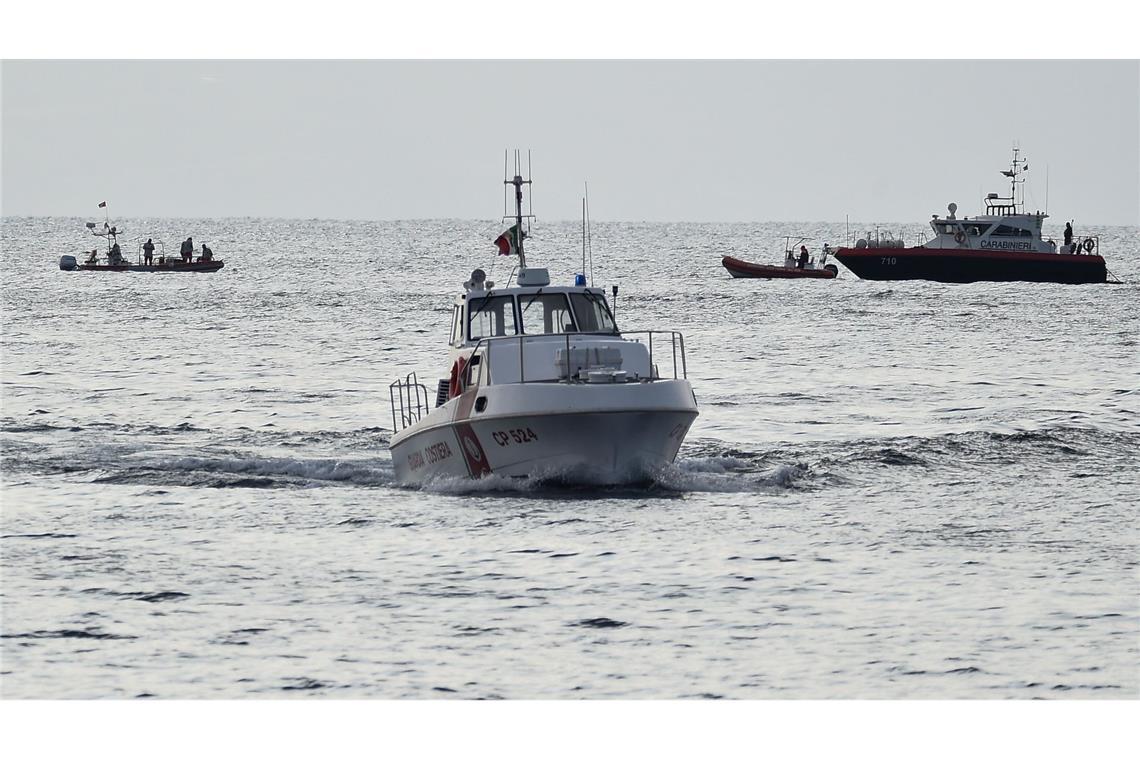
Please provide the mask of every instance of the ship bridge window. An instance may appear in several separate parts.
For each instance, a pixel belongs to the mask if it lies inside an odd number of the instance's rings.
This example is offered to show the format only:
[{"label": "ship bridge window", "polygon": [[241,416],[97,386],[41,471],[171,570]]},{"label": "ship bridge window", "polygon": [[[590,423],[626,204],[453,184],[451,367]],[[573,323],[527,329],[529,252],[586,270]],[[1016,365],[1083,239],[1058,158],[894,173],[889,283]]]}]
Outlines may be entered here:
[{"label": "ship bridge window", "polygon": [[511,295],[470,298],[468,305],[469,338],[473,340],[484,338],[514,335],[518,332],[513,300]]},{"label": "ship bridge window", "polygon": [[955,224],[948,224],[940,225],[940,231],[945,234],[954,235],[963,230],[968,236],[979,237],[985,235],[992,226],[991,224],[979,223],[967,223],[960,226]]},{"label": "ship bridge window", "polygon": [[993,236],[1012,237],[1031,237],[1032,235],[1031,231],[1027,229],[1013,227],[1006,225],[999,225],[993,233]]},{"label": "ship bridge window", "polygon": [[604,297],[598,294],[589,292],[571,293],[570,298],[580,331],[587,332],[617,333],[616,325]]},{"label": "ship bridge window", "polygon": [[539,292],[532,294],[519,296],[519,303],[523,332],[532,335],[571,332],[576,330],[568,301],[564,293],[556,293],[544,294]]}]

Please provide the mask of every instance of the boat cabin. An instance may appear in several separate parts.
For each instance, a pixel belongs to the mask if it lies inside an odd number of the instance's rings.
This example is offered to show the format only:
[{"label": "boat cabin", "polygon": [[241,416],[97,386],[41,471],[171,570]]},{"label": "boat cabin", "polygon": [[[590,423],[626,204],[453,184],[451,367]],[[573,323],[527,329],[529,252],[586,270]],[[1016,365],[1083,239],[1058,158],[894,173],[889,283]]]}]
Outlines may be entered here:
[{"label": "boat cabin", "polygon": [[948,204],[948,216],[933,215],[930,224],[935,236],[920,247],[927,248],[956,248],[978,251],[1005,251],[1047,253],[1092,253],[1100,247],[1096,236],[1078,237],[1071,241],[1067,249],[1054,241],[1042,239],[1043,220],[1049,215],[1040,211],[1030,213],[1024,212],[1024,180],[1018,177],[1028,169],[1027,161],[1019,156],[1019,149],[1015,148],[1010,169],[1000,172],[1011,181],[1009,196],[1004,196],[991,192],[984,199],[984,213],[975,217],[956,218],[957,203]]},{"label": "boat cabin", "polygon": [[575,287],[541,286],[498,289],[471,289],[458,297],[453,308],[450,344],[454,347],[472,346],[484,339],[521,335],[560,335],[566,333],[615,335],[619,333],[611,310],[601,289],[581,286]]},{"label": "boat cabin", "polygon": [[992,192],[987,198],[987,213],[973,218],[965,217],[958,219],[952,210],[946,217],[933,216],[931,223],[935,238],[924,246],[939,248],[964,248],[976,250],[1003,250],[1049,252],[1056,252],[1056,246],[1042,239],[1042,224],[1047,215],[1040,212],[1032,214],[1017,213],[1014,206],[1005,204],[1009,199],[999,198]]},{"label": "boat cabin", "polygon": [[662,377],[656,362],[662,360],[672,364],[674,377],[684,377],[683,337],[672,331],[638,331],[635,336],[621,334],[602,289],[579,284],[571,286],[551,286],[544,270],[536,277],[534,269],[519,279],[525,284],[507,288],[495,288],[478,269],[453,305],[449,362],[452,368],[451,376],[438,382],[437,407],[471,386],[542,382],[630,383],[651,382]]}]

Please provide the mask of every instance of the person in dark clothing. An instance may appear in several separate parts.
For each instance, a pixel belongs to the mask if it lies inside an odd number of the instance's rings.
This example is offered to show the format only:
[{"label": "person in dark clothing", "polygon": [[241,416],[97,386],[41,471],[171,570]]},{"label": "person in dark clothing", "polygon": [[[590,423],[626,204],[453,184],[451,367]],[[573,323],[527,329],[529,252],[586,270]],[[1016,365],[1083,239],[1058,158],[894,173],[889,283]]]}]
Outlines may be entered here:
[{"label": "person in dark clothing", "polygon": [[180,251],[183,263],[191,263],[193,258],[193,246],[192,237],[188,237],[181,245]]},{"label": "person in dark clothing", "polygon": [[203,242],[201,249],[201,254],[200,261],[212,261],[212,250]]},{"label": "person in dark clothing", "polygon": [[805,269],[809,259],[809,253],[806,246],[801,245],[799,259],[798,264],[798,268]]},{"label": "person in dark clothing", "polygon": [[113,265],[119,265],[123,263],[120,246],[116,241],[110,250],[109,257],[109,263]]},{"label": "person in dark clothing", "polygon": [[1072,242],[1073,235],[1073,231],[1072,227],[1071,222],[1067,222],[1064,232],[1064,244],[1066,247],[1070,247]]},{"label": "person in dark clothing", "polygon": [[153,262],[153,254],[155,247],[151,239],[149,238],[143,246],[144,258],[144,263],[150,266]]}]

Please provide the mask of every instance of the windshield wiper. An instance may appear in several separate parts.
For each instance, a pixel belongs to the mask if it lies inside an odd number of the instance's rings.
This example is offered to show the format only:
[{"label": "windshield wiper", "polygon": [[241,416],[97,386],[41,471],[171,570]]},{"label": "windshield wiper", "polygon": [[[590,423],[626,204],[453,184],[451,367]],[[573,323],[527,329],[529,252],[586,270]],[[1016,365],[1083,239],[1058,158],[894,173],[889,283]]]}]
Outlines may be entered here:
[{"label": "windshield wiper", "polygon": [[596,305],[600,306],[603,313],[609,317],[612,329],[601,332],[607,332],[616,333],[620,332],[617,327],[613,316],[604,300],[604,298],[598,294],[592,293],[588,290],[583,290],[582,293],[587,299]]},{"label": "windshield wiper", "polygon": [[483,302],[474,312],[470,312],[469,315],[468,322],[480,313],[485,308],[490,304],[492,291],[487,291],[487,295],[483,296]]},{"label": "windshield wiper", "polygon": [[540,287],[538,291],[535,292],[527,302],[526,306],[523,309],[522,313],[525,314],[530,307],[542,294],[542,288]]}]

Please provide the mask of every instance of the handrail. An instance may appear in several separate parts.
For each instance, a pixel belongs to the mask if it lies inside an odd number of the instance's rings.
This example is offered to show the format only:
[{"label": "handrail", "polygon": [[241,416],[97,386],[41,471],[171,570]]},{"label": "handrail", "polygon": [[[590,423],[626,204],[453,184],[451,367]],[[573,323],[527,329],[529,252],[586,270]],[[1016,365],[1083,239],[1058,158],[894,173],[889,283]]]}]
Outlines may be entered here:
[{"label": "handrail", "polygon": [[[486,366],[486,385],[494,384],[490,346],[495,343],[517,341],[519,345],[519,383],[582,383],[570,375],[570,355],[571,339],[582,337],[610,337],[640,344],[640,339],[628,339],[629,335],[645,336],[649,352],[649,377],[638,378],[638,382],[651,382],[663,379],[653,361],[653,335],[669,335],[673,367],[673,379],[687,379],[687,362],[683,333],[673,330],[637,330],[618,333],[606,332],[567,333],[557,334],[501,336],[479,339],[472,349],[465,367],[462,379],[464,387],[471,387],[473,369]],[[419,382],[415,371],[389,384],[389,391],[394,434],[418,422],[431,411],[430,396],[427,387]],[[564,341],[566,362],[565,375],[551,379],[526,379],[524,342],[528,339],[536,340],[545,338]],[[478,355],[479,361],[472,361]]]},{"label": "handrail", "polygon": [[[404,379],[398,379],[389,385],[392,416],[394,433],[399,431],[417,422],[430,411],[429,397],[426,386],[419,382],[415,372],[411,372]],[[397,418],[396,405],[399,400],[400,414]]]},{"label": "handrail", "polygon": [[[1099,235],[1087,235],[1081,236],[1073,235],[1073,241],[1074,247],[1072,251],[1065,250],[1066,246],[1062,243],[1057,246],[1057,252],[1072,255],[1099,255]],[[1086,249],[1086,245],[1088,241],[1092,241],[1093,247],[1091,251]]]},{"label": "handrail", "polygon": [[[1099,235],[1074,235],[1072,239],[1073,251],[1063,243],[1057,242],[1054,238],[1045,236],[1038,230],[1038,237],[1032,238],[1034,243],[1052,244],[1052,253],[1071,255],[1099,255]],[[945,242],[945,234],[938,233],[932,234],[924,233],[924,240],[919,247],[925,247],[927,243],[937,241],[939,249],[946,249]],[[965,220],[944,220],[959,222],[959,228],[964,232],[969,223]],[[971,236],[966,235],[964,246],[973,249],[970,243]],[[1092,241],[1094,248],[1090,251],[1085,247],[1088,241]],[[1035,249],[1030,251],[1019,251],[1030,253],[1040,253],[1044,252]],[[962,247],[960,244],[954,247]]]}]

